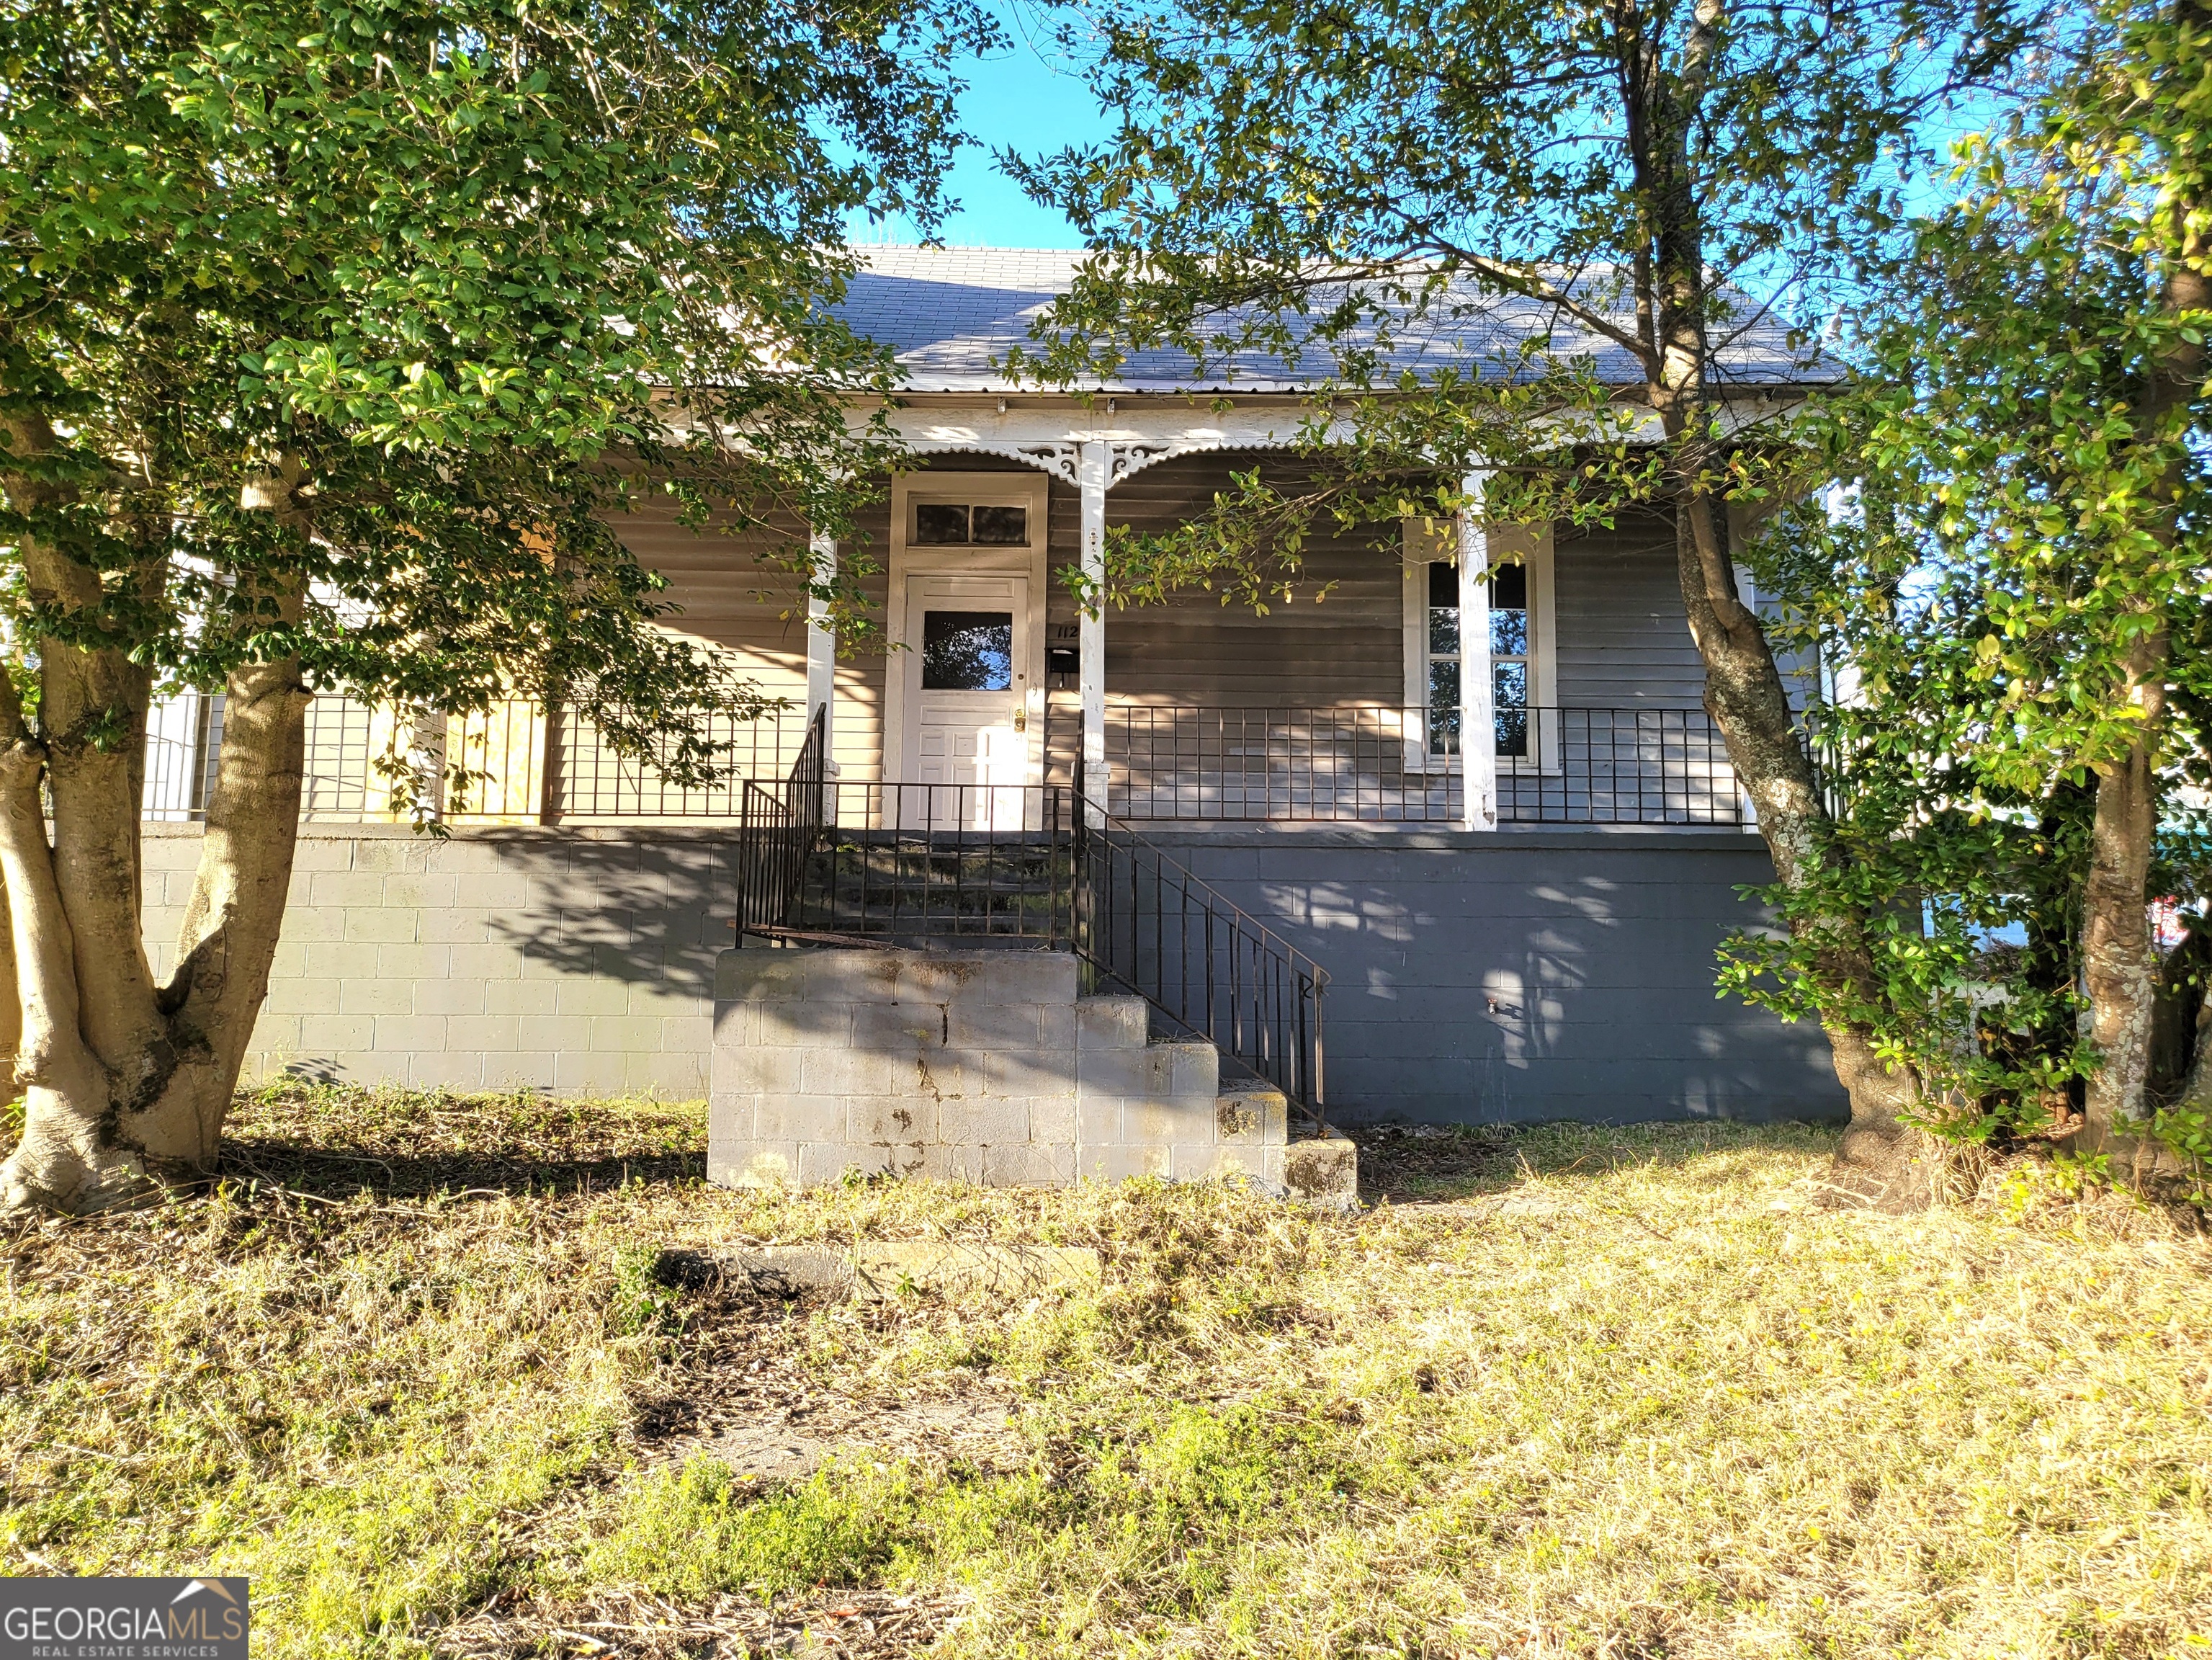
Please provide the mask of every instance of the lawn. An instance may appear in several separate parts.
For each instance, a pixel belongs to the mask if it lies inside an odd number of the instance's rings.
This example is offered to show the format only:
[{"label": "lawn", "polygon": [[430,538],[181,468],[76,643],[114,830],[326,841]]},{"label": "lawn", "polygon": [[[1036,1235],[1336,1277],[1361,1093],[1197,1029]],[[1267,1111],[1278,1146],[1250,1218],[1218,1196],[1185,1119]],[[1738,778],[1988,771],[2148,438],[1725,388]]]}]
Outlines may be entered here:
[{"label": "lawn", "polygon": [[[2169,1656],[2212,1648],[2212,1250],[2190,1231],[2106,1197],[2076,1201],[2036,1166],[2001,1173],[1972,1205],[1906,1219],[1816,1209],[1826,1132],[1713,1126],[1371,1137],[1361,1153],[1376,1203],[1356,1217],[1323,1217],[1229,1191],[1135,1185],[1047,1193],[860,1183],[793,1198],[738,1195],[702,1186],[701,1107],[298,1090],[242,1105],[223,1191],[119,1219],[20,1225],[0,1233],[0,1555],[11,1572],[251,1574],[260,1655],[799,1652],[865,1655]],[[1095,1246],[1102,1279],[1039,1297],[853,1300],[765,1293],[715,1262],[749,1243],[940,1237]],[[835,1446],[812,1473],[761,1477],[732,1451],[781,1433]]]}]

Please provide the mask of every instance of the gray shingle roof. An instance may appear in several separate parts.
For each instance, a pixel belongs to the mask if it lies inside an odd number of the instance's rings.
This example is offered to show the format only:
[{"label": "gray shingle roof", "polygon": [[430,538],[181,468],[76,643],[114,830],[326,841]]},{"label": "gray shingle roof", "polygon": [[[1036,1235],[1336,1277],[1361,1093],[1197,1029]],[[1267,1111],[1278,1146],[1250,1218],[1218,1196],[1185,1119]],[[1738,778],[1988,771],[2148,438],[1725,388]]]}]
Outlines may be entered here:
[{"label": "gray shingle roof", "polygon": [[[1068,292],[1082,252],[1057,250],[878,246],[862,250],[863,268],[852,282],[842,313],[855,330],[894,349],[909,392],[1000,393],[1036,386],[1011,378],[1000,365],[1012,347],[1031,347],[1030,325],[1055,297]],[[1534,301],[1480,295],[1470,287],[1437,315],[1407,329],[1391,341],[1385,360],[1387,372],[1450,363],[1465,374],[1480,366],[1494,377],[1528,342],[1547,337],[1553,356],[1589,359],[1608,386],[1641,382],[1643,371],[1627,350]],[[1332,358],[1325,350],[1309,350],[1299,362],[1249,351],[1209,365],[1202,376],[1188,355],[1168,349],[1133,352],[1103,390],[1133,392],[1185,391],[1297,392],[1326,379]],[[1717,342],[1716,367],[1726,383],[1745,386],[1796,385],[1834,379],[1835,367],[1808,345],[1792,346],[1785,323],[1745,303],[1745,317]],[[1576,286],[1592,292],[1608,282],[1608,272],[1585,273]]]}]

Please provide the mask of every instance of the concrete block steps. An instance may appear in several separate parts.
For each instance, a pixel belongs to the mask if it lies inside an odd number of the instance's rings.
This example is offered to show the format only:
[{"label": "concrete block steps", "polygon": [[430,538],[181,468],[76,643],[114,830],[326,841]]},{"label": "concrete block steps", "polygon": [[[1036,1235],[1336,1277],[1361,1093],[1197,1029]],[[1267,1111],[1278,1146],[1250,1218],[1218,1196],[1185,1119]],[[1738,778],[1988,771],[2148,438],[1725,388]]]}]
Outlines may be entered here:
[{"label": "concrete block steps", "polygon": [[1251,1183],[1269,1192],[1337,1209],[1352,1203],[1355,1171],[1348,1142],[1293,1140],[1286,1098],[1258,1080],[1223,1080],[1221,1053],[1204,1039],[1153,1035],[1150,1006],[1133,994],[1080,995],[1073,957],[1049,951],[892,949],[726,952],[718,961],[708,1164],[709,1179],[739,1186],[790,1186],[837,1179],[848,1171],[1018,1186],[1146,1177]]}]

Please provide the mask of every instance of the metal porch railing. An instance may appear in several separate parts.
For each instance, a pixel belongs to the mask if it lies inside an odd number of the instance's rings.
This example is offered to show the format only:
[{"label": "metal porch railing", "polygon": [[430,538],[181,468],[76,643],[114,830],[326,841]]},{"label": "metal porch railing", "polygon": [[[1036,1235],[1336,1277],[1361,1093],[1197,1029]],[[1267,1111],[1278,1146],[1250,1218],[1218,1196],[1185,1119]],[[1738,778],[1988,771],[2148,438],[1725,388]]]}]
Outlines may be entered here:
[{"label": "metal porch railing", "polygon": [[[1457,715],[1380,704],[1298,708],[1142,703],[1121,700],[1106,708],[1107,810],[1124,823],[1350,823],[1452,825],[1464,819]],[[444,755],[473,775],[468,789],[441,805],[451,823],[741,823],[763,811],[750,792],[779,788],[811,744],[821,763],[820,715],[776,710],[718,733],[725,777],[706,788],[674,785],[647,762],[618,757],[571,711],[548,719],[537,707],[520,702],[448,719]],[[1653,707],[1588,708],[1506,707],[1497,711],[1497,800],[1501,823],[1749,827],[1749,816],[1718,730],[1701,708]],[[394,715],[336,697],[317,697],[308,709],[302,818],[337,823],[392,819],[392,781],[380,772],[396,733]],[[204,818],[222,727],[223,698],[194,696],[160,708],[149,734],[144,816],[152,820]],[[1046,777],[1073,782],[1080,736],[1066,711],[1047,699]]]},{"label": "metal porch railing", "polygon": [[[684,786],[668,780],[649,761],[619,756],[574,710],[557,710],[550,720],[536,704],[518,701],[446,718],[441,759],[471,775],[467,787],[441,803],[438,815],[452,824],[728,822],[744,818],[748,781],[786,779],[816,725],[796,709],[769,710],[753,721],[720,716],[708,726],[723,777],[709,786]],[[380,823],[392,820],[394,780],[386,772],[400,717],[348,698],[321,695],[307,708],[301,818],[317,823]],[[149,722],[143,817],[150,821],[197,822],[204,818],[214,781],[226,710],[223,695],[188,692],[156,706]],[[425,784],[438,785],[443,769],[434,765]]]},{"label": "metal porch railing", "polygon": [[[1143,997],[1166,1029],[1210,1041],[1230,1061],[1279,1088],[1318,1123],[1324,1110],[1322,1003],[1328,976],[1316,964],[1127,825],[1089,808],[1069,786],[937,785],[800,779],[795,768],[781,794],[750,790],[738,857],[738,922],[743,933],[776,944],[1029,944],[1073,951],[1094,989],[1118,988]],[[822,803],[820,820],[809,825],[806,803]]]},{"label": "metal porch railing", "polygon": [[[1419,707],[1352,705],[1311,708],[1115,703],[1105,714],[1109,810],[1128,822],[1459,824],[1464,812],[1457,718]],[[1503,706],[1496,712],[1497,793],[1500,822],[1536,824],[1623,824],[1743,827],[1748,820],[1723,737],[1703,708],[1643,707],[1599,708]]]}]

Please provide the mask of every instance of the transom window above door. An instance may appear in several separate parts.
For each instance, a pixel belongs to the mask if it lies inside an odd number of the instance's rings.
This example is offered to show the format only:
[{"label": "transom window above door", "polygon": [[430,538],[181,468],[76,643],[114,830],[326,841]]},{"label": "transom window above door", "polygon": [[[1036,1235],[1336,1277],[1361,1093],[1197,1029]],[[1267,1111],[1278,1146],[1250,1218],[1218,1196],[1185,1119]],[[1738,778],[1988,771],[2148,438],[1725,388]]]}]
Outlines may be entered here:
[{"label": "transom window above door", "polygon": [[914,502],[910,546],[1024,546],[1029,544],[1029,507],[1018,504]]}]

